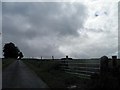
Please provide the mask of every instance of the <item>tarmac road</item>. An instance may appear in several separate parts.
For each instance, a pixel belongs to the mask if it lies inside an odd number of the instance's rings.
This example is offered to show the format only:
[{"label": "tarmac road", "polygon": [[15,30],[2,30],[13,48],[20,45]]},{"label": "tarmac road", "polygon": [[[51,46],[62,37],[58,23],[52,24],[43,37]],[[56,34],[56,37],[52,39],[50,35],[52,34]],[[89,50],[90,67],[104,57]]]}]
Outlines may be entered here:
[{"label": "tarmac road", "polygon": [[10,65],[4,70],[3,69],[2,76],[2,80],[3,78],[2,82],[2,86],[3,90],[5,88],[48,88],[48,87],[35,73],[31,70],[21,61],[16,60],[15,62],[14,62]]}]

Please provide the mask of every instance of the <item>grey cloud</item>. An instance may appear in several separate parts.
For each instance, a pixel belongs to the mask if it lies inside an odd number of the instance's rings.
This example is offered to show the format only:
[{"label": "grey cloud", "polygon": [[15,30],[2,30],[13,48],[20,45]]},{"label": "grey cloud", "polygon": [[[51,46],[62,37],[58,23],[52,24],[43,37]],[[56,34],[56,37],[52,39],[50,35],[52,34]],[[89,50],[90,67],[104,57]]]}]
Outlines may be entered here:
[{"label": "grey cloud", "polygon": [[[82,28],[85,21],[87,17],[86,10],[87,10],[84,5],[75,3],[76,4],[64,3],[42,3],[44,2],[36,3],[29,3],[31,2],[23,3],[18,3],[10,2],[12,3],[6,2],[8,3],[3,3],[3,7],[2,5],[3,11],[3,43],[11,41],[13,42],[24,52],[25,56],[41,56],[39,55],[45,56],[49,56],[54,55],[59,58],[64,55],[63,53],[59,51],[60,42],[58,40],[62,40],[63,36],[64,38],[67,36],[79,36],[78,32],[76,31],[80,28]],[[30,45],[28,42],[28,41],[32,43]],[[36,47],[34,47],[34,44],[36,44]],[[44,38],[48,38],[46,39],[44,41]],[[58,41],[59,42],[59,46],[58,43]],[[55,47],[54,45],[55,43]]]},{"label": "grey cloud", "polygon": [[[71,57],[82,58],[100,57],[104,54],[105,55],[109,55],[112,53],[116,52],[116,46],[109,46],[108,44],[112,41],[111,38],[115,38],[113,37],[110,31],[109,33],[102,30],[101,28],[96,30],[93,28],[84,28],[84,24],[87,19],[87,9],[83,4],[79,3],[72,3],[74,4],[66,3],[55,3],[50,2],[46,3],[42,2],[33,3],[27,2],[28,3],[23,2],[25,3],[3,3],[3,43],[12,41],[13,42],[20,48],[27,57],[38,57],[42,56],[46,58],[48,58],[53,55],[57,58],[60,58],[65,56],[66,54],[60,51],[59,48],[61,46],[71,46],[71,47],[73,51],[70,55]],[[94,42],[90,44],[91,40],[88,34],[87,33],[82,36],[81,34],[78,34],[78,30],[86,30],[86,32],[94,33],[92,34],[94,35],[98,33],[103,33],[104,38],[99,39],[101,43],[98,43]],[[78,49],[74,46],[77,44],[82,46]],[[104,44],[105,41],[110,41],[105,43]],[[104,46],[108,45],[108,47]],[[108,40],[105,39],[109,38],[108,39]],[[80,51],[77,50],[82,50]]]},{"label": "grey cloud", "polygon": [[120,1],[118,4],[118,55],[120,59]]},{"label": "grey cloud", "polygon": [[[76,13],[72,14],[74,15],[68,15],[73,12],[72,11],[72,10],[68,7],[72,6],[68,3],[69,4],[65,4],[67,8],[66,7],[64,11],[64,8],[62,11],[61,8],[64,4],[63,3],[57,4],[59,3],[47,3],[47,6],[46,3],[45,4],[44,2],[43,7],[41,5],[41,8],[44,8],[41,10],[42,9],[38,10],[40,12],[35,13],[35,12],[30,14],[29,19],[29,20],[32,24],[34,28],[35,26],[38,30],[39,28],[41,29],[47,27],[47,32],[51,32],[52,31],[64,36],[65,35],[78,35],[77,33],[77,29],[82,28],[82,27],[84,20],[84,19],[80,17],[84,16],[84,17],[86,16],[84,12],[84,7],[85,6],[81,5],[80,4],[81,8],[75,8],[75,10],[77,9]],[[68,12],[69,8],[71,11],[72,12]],[[36,18],[31,18],[34,16]],[[80,12],[82,13],[79,13]]]},{"label": "grey cloud", "polygon": [[[35,32],[36,29],[37,33],[39,31],[43,31],[38,29],[41,29],[47,27],[47,32],[48,32],[52,31],[60,34],[61,35],[78,35],[77,33],[77,29],[82,28],[83,23],[84,25],[84,21],[83,17],[86,17],[86,15],[84,11],[85,11],[85,7],[83,5],[79,4],[78,5],[76,4],[72,6],[71,4],[67,3],[68,4],[60,3],[23,3],[17,4],[19,3],[15,3],[11,5],[8,5],[8,6],[7,10],[6,9],[6,7],[3,7],[3,14],[4,12],[6,13],[7,11],[8,16],[9,15],[12,14],[12,15],[14,14],[18,14],[24,16],[32,26]],[[65,6],[65,8],[63,9],[61,9],[64,4]],[[12,6],[12,10],[13,10],[12,12],[10,8],[9,7]],[[73,10],[70,8],[74,7],[74,9]],[[8,10],[10,13],[8,15]],[[3,5],[3,6],[7,6],[7,5]],[[70,14],[71,13],[73,14]],[[57,17],[59,18],[56,18]]]}]

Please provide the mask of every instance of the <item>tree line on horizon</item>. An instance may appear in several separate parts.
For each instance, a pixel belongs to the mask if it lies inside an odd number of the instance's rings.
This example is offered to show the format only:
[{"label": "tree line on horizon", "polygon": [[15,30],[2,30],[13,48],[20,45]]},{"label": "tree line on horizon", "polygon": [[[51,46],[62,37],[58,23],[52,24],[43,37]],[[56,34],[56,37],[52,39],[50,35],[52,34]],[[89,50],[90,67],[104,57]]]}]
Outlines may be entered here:
[{"label": "tree line on horizon", "polygon": [[10,42],[11,43],[6,43],[3,48],[3,54],[4,58],[12,58],[19,59],[23,58],[23,54],[20,50],[14,43]]}]

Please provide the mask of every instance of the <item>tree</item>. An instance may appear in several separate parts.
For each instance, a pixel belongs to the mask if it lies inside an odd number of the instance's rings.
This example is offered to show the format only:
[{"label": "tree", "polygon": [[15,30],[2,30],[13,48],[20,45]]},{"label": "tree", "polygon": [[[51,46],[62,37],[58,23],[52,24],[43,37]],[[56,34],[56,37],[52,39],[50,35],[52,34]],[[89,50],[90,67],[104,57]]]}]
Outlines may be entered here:
[{"label": "tree", "polygon": [[3,53],[4,58],[17,58],[19,54],[20,51],[16,45],[15,47],[15,44],[11,42],[10,43],[6,43],[3,48],[3,51],[4,55]]},{"label": "tree", "polygon": [[20,51],[18,55],[18,59],[19,59],[23,58],[23,53],[21,52]]}]

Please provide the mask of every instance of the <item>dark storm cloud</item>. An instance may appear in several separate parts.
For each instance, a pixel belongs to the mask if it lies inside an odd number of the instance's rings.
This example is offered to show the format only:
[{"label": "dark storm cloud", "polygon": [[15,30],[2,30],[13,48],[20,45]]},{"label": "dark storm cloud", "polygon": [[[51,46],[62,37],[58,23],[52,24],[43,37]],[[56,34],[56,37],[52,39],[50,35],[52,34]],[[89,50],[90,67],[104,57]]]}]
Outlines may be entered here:
[{"label": "dark storm cloud", "polygon": [[[78,35],[77,33],[77,29],[81,28],[84,23],[83,24],[84,20],[83,17],[85,17],[85,14],[84,9],[85,9],[83,5],[76,4],[74,5],[62,3],[18,3],[10,3],[6,5],[6,4],[7,3],[3,4],[3,13],[4,13],[8,15],[13,15],[13,17],[16,17],[17,15],[21,15],[24,19],[25,18],[28,23],[28,24],[32,25],[32,28],[33,30],[38,32],[38,31],[43,33],[43,31],[43,29],[45,33],[48,32],[55,32],[60,34],[61,35]],[[18,18],[14,18],[16,19]],[[40,30],[41,28],[42,30]]]},{"label": "dark storm cloud", "polygon": [[25,56],[49,56],[54,55],[58,57],[60,57],[64,55],[63,53],[59,51],[60,42],[58,45],[59,40],[60,40],[64,37],[72,36],[74,37],[79,36],[78,32],[77,31],[78,29],[83,28],[83,26],[87,16],[85,6],[79,3],[69,4],[71,3],[42,3],[44,2],[36,3],[20,3],[6,2],[8,3],[3,3],[2,9],[3,13],[3,43],[11,41],[13,42],[24,52]]}]

